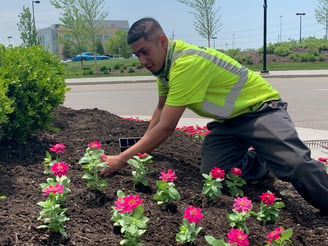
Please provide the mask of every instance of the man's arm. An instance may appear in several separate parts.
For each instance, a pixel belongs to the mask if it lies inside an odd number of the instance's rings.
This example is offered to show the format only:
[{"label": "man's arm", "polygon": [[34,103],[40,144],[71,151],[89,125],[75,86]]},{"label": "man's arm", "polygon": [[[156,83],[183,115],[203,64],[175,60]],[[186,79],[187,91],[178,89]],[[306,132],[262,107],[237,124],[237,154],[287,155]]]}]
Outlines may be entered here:
[{"label": "man's arm", "polygon": [[114,156],[107,156],[105,160],[108,166],[104,171],[100,173],[100,176],[106,176],[114,172],[118,171],[127,165],[127,161],[139,153],[149,153],[167,139],[174,131],[178,122],[184,111],[186,107],[184,106],[177,106],[179,107],[165,105],[161,111],[160,115],[156,115],[157,122],[153,123],[152,127],[149,127],[143,137],[135,144],[123,152],[118,155]]},{"label": "man's arm", "polygon": [[161,113],[166,101],[166,96],[159,96],[158,101],[158,103],[153,113],[151,120],[147,129],[145,133],[145,134],[151,129],[159,122]]}]

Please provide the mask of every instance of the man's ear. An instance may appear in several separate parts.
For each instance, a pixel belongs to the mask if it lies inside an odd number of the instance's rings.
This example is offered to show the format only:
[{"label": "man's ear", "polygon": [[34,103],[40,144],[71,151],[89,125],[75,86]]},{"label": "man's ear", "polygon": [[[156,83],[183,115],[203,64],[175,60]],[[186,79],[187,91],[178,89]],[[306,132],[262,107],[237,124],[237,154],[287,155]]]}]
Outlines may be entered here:
[{"label": "man's ear", "polygon": [[168,42],[167,38],[164,34],[160,34],[159,38],[161,43],[163,46],[164,47],[166,48],[168,46]]}]

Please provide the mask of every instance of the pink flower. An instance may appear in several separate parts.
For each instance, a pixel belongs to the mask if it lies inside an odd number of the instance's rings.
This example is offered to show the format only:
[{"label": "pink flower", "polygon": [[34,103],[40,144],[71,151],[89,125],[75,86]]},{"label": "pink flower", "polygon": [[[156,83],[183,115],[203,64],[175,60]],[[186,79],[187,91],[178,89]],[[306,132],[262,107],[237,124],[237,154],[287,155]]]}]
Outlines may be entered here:
[{"label": "pink flower", "polygon": [[142,155],[142,153],[138,153],[138,157],[141,158],[149,156],[148,155],[147,153],[143,153]]},{"label": "pink flower", "polygon": [[237,243],[237,246],[244,246],[249,245],[249,240],[248,242],[247,234],[243,233],[243,231],[238,229],[232,229],[227,235],[229,240],[228,241],[229,244]]},{"label": "pink flower", "polygon": [[49,145],[51,146],[50,151],[52,151],[56,153],[64,153],[64,149],[66,148],[63,144],[59,143],[54,145]]},{"label": "pink flower", "polygon": [[247,199],[247,197],[239,197],[235,199],[234,198],[234,203],[235,202],[233,206],[235,211],[240,212],[245,211],[243,212],[248,212],[250,211],[252,207],[251,200]]},{"label": "pink flower", "polygon": [[163,172],[161,172],[161,175],[163,175],[158,178],[162,180],[164,181],[168,181],[171,182],[175,180],[176,179],[178,178],[175,176],[175,172],[170,170],[169,169],[167,173]]},{"label": "pink flower", "polygon": [[57,184],[55,186],[49,185],[49,187],[48,187],[43,191],[43,195],[48,195],[50,193],[64,193],[64,189],[65,187],[63,185]]},{"label": "pink flower", "polygon": [[[117,210],[123,210],[124,208],[124,202],[123,198],[119,197],[115,203],[114,203],[116,211]],[[121,211],[122,213],[124,212],[122,211]]]},{"label": "pink flower", "polygon": [[201,219],[203,216],[202,212],[201,214],[201,210],[200,208],[196,208],[192,206],[188,206],[185,211],[184,218],[188,219],[188,223],[193,223],[191,222],[199,223]]},{"label": "pink flower", "polygon": [[211,174],[214,179],[221,178],[219,179],[224,179],[225,173],[225,171],[220,169],[220,168],[215,167],[211,170]]},{"label": "pink flower", "polygon": [[51,170],[54,172],[54,176],[63,177],[61,176],[66,175],[69,168],[67,164],[63,162],[58,162],[60,163],[55,163],[51,166]]},{"label": "pink flower", "polygon": [[96,141],[92,142],[91,142],[87,145],[91,148],[100,149],[101,147],[101,143]]},{"label": "pink flower", "polygon": [[319,156],[318,161],[320,161],[326,163],[328,162],[328,158],[320,157]]},{"label": "pink flower", "polygon": [[233,167],[230,172],[232,172],[230,173],[237,176],[241,176],[242,172],[240,168]]},{"label": "pink flower", "polygon": [[259,197],[261,198],[261,202],[267,204],[267,205],[271,205],[274,204],[276,199],[278,199],[273,195],[275,195],[274,193],[266,192],[265,192]]},{"label": "pink flower", "polygon": [[268,237],[268,243],[271,243],[272,241],[280,238],[280,233],[281,233],[285,232],[284,228],[280,227],[282,228],[276,227],[278,228],[274,228],[276,229],[270,233],[269,232],[266,236],[267,239]]},{"label": "pink flower", "polygon": [[125,212],[129,213],[133,212],[134,208],[138,207],[140,204],[143,205],[142,203],[143,199],[139,199],[139,195],[134,196],[132,195],[131,195],[127,197],[118,198],[118,199],[115,203],[115,209],[120,210],[121,210],[120,213],[124,213]]}]

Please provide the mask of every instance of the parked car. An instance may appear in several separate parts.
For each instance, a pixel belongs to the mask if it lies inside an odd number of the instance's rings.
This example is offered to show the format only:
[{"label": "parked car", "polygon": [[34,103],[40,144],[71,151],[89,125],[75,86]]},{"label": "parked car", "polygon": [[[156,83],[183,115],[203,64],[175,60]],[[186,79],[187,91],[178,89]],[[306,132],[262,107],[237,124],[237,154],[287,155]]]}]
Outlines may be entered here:
[{"label": "parked car", "polygon": [[[93,52],[84,52],[82,53],[77,55],[72,58],[73,61],[81,61],[81,59],[85,61],[90,60],[95,60],[95,56]],[[96,60],[108,60],[109,58],[108,56],[96,54]]]}]

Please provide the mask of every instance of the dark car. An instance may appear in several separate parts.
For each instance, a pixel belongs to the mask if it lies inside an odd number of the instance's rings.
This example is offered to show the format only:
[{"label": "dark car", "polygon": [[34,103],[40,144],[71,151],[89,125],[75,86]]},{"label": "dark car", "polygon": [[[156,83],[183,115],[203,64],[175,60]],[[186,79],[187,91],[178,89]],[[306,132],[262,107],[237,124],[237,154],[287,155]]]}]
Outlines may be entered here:
[{"label": "dark car", "polygon": [[108,56],[96,54],[96,57],[93,52],[84,52],[82,53],[77,55],[72,58],[73,61],[81,61],[81,59],[85,61],[91,60],[95,60],[95,56],[96,58],[96,60],[108,60],[109,58]]}]

